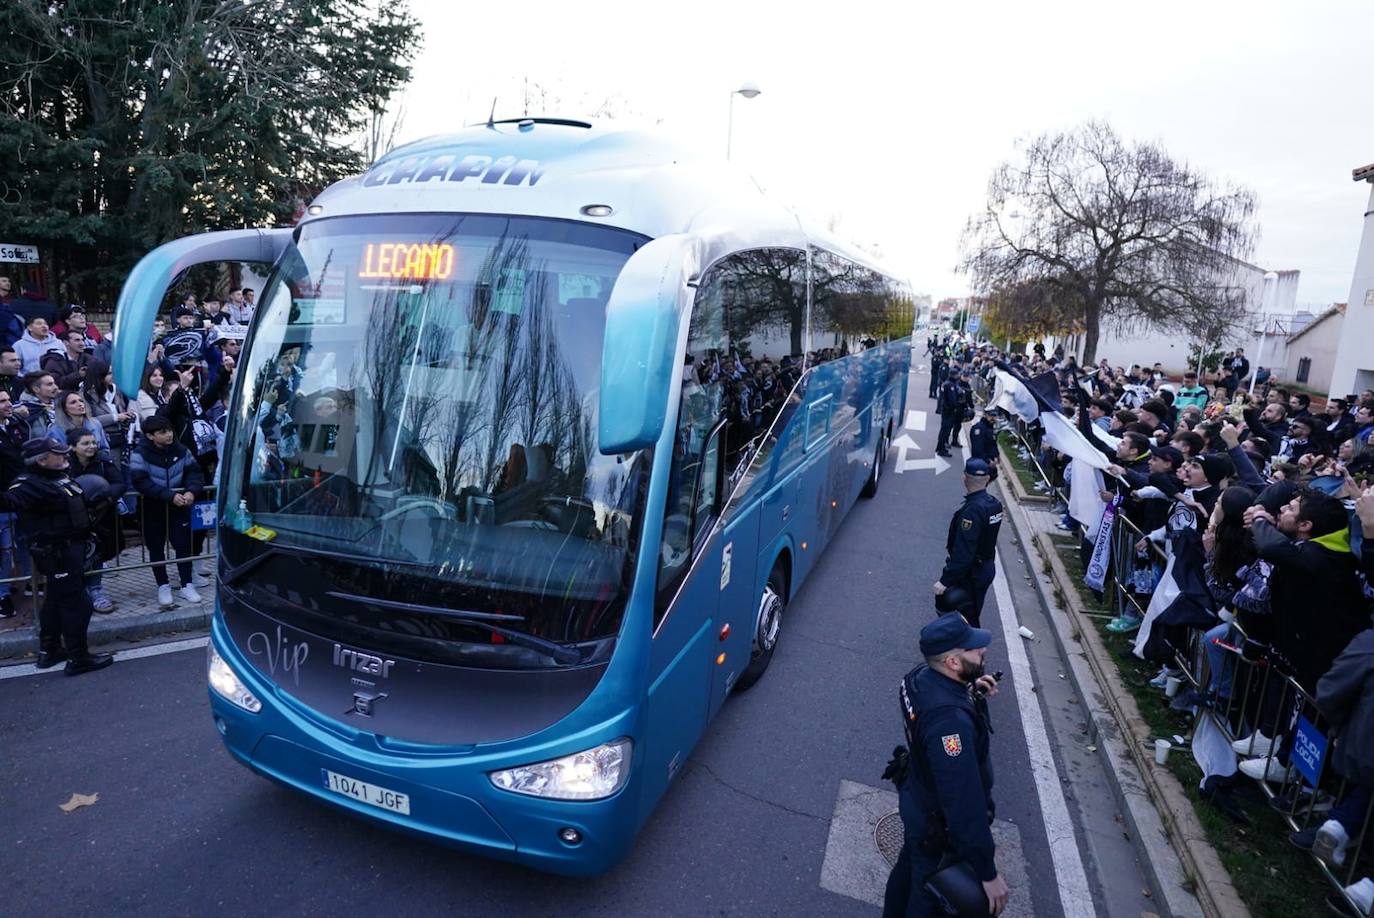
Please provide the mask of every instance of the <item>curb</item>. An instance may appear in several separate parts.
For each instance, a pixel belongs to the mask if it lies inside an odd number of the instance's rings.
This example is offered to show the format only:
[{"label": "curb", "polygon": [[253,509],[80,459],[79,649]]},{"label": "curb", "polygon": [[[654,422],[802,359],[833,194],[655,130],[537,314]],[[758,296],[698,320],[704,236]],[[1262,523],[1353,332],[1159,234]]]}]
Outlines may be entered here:
[{"label": "curb", "polygon": [[[123,641],[132,641],[181,632],[204,630],[210,626],[214,606],[211,600],[196,606],[181,607],[165,612],[143,612],[117,618],[108,618],[98,615],[93,616],[88,629],[88,637],[91,647],[97,647]],[[31,627],[0,633],[0,659],[36,654],[39,648],[37,635]]]},{"label": "curb", "polygon": [[[1099,657],[1106,653],[1093,629],[1078,626],[1075,589],[1056,554],[1033,532],[1021,503],[1005,501],[1017,542],[1031,570],[1041,571],[1046,560],[1050,565],[1050,575],[1030,578],[1047,610],[1056,645],[1091,728],[1106,773],[1146,875],[1159,895],[1161,911],[1179,918],[1244,918],[1249,915],[1213,849],[1208,845],[1182,789],[1169,773],[1162,772],[1172,785],[1170,794],[1156,773],[1152,754],[1147,761],[1137,731],[1143,727],[1137,716],[1132,723],[1128,715],[1139,712],[1112,669],[1105,672]],[[1058,602],[1055,591],[1064,597],[1065,603]]]}]

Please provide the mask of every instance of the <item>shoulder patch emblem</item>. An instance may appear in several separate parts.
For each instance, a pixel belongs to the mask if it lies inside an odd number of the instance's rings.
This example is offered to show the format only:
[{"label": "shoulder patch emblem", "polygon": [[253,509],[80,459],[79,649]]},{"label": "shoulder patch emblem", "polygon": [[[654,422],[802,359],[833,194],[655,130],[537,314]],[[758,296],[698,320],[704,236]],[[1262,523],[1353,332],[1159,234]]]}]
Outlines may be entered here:
[{"label": "shoulder patch emblem", "polygon": [[947,735],[942,737],[943,748],[947,756],[956,757],[960,755],[962,751],[962,746],[961,735],[957,734]]},{"label": "shoulder patch emblem", "polygon": [[967,518],[961,520],[961,530],[968,530],[972,528],[972,520]]}]

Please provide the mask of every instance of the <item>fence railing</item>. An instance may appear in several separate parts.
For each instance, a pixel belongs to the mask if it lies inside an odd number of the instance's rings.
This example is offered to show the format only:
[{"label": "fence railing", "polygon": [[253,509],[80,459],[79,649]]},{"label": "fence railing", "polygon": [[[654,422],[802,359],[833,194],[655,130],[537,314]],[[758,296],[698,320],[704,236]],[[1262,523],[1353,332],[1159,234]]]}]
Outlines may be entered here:
[{"label": "fence railing", "polygon": [[[86,574],[88,585],[99,585],[106,577],[138,571],[162,569],[184,563],[195,565],[215,558],[215,488],[209,487],[196,502],[178,510],[166,503],[149,501],[137,492],[127,492],[92,529],[92,538],[97,545],[93,555],[89,551]],[[10,595],[27,587],[34,597],[33,627],[36,634],[39,626],[37,611],[44,578],[33,566],[23,533],[18,528],[16,514],[0,514],[0,575],[0,583]],[[190,526],[180,556],[175,545],[181,541],[180,534],[171,535],[184,519]],[[156,544],[160,538],[163,543],[159,552]]]},{"label": "fence railing", "polygon": [[[1370,824],[1374,817],[1374,789],[1342,776],[1329,766],[1332,744],[1329,726],[1310,689],[1300,684],[1274,649],[1248,635],[1227,609],[1216,625],[1206,630],[1188,629],[1172,660],[1179,691],[1190,692],[1196,717],[1190,740],[1205,717],[1232,743],[1241,743],[1242,754],[1268,755],[1266,780],[1256,782],[1288,831],[1316,829],[1328,819],[1336,819],[1345,828],[1349,839],[1340,863],[1314,846],[1312,862],[1356,914],[1360,908],[1343,890],[1374,870],[1374,865],[1364,863]],[[1116,614],[1144,618],[1158,573],[1168,561],[1166,552],[1147,538],[1145,558],[1136,549],[1145,534],[1125,514],[1117,513],[1111,535],[1111,558],[1105,591]],[[1068,503],[1064,482],[1055,480],[1054,463],[1044,463],[1040,440],[1033,428],[1014,418],[1010,426],[1048,490]],[[1152,567],[1149,587],[1137,572],[1145,565]]]}]

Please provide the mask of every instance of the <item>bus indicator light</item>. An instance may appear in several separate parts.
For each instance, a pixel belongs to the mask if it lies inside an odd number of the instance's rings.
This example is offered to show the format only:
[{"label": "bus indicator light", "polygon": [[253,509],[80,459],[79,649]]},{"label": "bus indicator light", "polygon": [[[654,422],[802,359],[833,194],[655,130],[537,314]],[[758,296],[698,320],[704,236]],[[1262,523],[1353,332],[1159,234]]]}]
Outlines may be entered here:
[{"label": "bus indicator light", "polygon": [[452,277],[456,256],[453,244],[415,243],[367,243],[364,250],[362,263],[357,277],[368,279],[444,280]]},{"label": "bus indicator light", "polygon": [[726,659],[726,654],[722,652],[718,656],[716,660],[717,665],[723,665]]}]

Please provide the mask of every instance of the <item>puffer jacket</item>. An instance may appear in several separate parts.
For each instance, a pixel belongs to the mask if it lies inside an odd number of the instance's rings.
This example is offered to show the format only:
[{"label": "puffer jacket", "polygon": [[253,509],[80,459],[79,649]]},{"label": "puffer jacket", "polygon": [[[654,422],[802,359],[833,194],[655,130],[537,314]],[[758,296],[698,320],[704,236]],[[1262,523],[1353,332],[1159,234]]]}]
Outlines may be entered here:
[{"label": "puffer jacket", "polygon": [[1316,699],[1319,710],[1326,716],[1335,739],[1331,762],[1339,774],[1362,785],[1374,785],[1374,628],[1358,634],[1336,659],[1327,674],[1318,682]]},{"label": "puffer jacket", "polygon": [[183,446],[175,440],[169,447],[160,448],[146,438],[133,451],[130,458],[129,474],[133,488],[148,499],[170,503],[178,491],[189,491],[198,496],[204,489],[205,485],[203,474],[193,455]]},{"label": "puffer jacket", "polygon": [[1358,574],[1359,561],[1349,548],[1349,530],[1343,529],[1312,540],[1292,540],[1265,520],[1256,521],[1251,528],[1258,557],[1274,566],[1269,581],[1275,647],[1290,664],[1299,683],[1310,692],[1354,636],[1371,625]]}]

